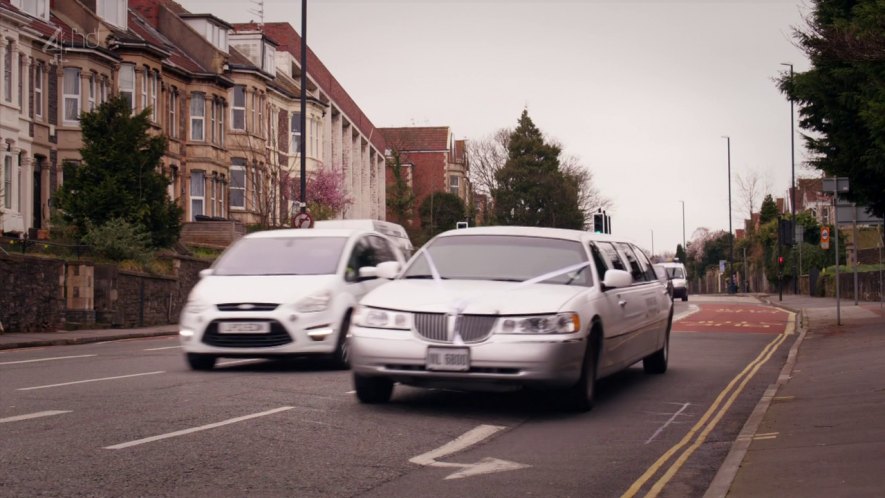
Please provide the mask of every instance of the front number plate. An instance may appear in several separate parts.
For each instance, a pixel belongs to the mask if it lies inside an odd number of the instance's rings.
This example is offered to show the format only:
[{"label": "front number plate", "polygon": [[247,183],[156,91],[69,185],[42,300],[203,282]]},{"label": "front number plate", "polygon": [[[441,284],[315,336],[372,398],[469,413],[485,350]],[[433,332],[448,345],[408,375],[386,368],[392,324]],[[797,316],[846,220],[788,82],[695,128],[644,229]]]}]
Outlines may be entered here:
[{"label": "front number plate", "polygon": [[426,359],[426,366],[427,370],[443,371],[468,371],[470,367],[470,356],[468,348],[452,348],[428,347]]},{"label": "front number plate", "polygon": [[218,332],[222,334],[262,334],[270,332],[270,324],[267,322],[220,322],[218,325]]}]

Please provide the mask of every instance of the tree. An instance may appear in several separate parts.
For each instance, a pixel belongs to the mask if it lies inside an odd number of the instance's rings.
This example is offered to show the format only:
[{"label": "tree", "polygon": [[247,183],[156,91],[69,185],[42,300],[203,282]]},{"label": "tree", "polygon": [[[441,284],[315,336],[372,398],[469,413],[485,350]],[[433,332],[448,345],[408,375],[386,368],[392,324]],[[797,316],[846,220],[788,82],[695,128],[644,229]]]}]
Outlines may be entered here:
[{"label": "tree", "polygon": [[736,174],[737,194],[739,202],[744,209],[748,220],[752,220],[761,191],[760,178],[758,171],[749,171],[746,175]]},{"label": "tree", "polygon": [[511,133],[508,145],[508,158],[505,164],[495,175],[496,185],[492,192],[496,222],[506,225],[522,225],[580,229],[584,227],[585,219],[578,203],[578,188],[574,181],[567,178],[560,169],[560,147],[545,140],[524,109],[519,120],[517,128]]},{"label": "tree", "polygon": [[779,213],[775,202],[770,194],[767,194],[764,199],[760,208],[760,225],[765,224],[774,219],[778,218]]},{"label": "tree", "polygon": [[341,214],[353,203],[353,199],[348,196],[344,189],[345,176],[343,170],[333,167],[320,166],[316,171],[309,173],[306,184],[306,189],[308,196],[307,206],[315,220],[331,219]]},{"label": "tree", "polygon": [[258,226],[264,228],[280,225],[282,220],[281,209],[281,197],[284,180],[281,167],[278,163],[278,155],[269,151],[267,140],[256,135],[249,131],[231,133],[227,135],[228,147],[233,157],[242,158],[246,169],[245,174],[247,179],[246,184],[249,188],[245,193],[244,200],[246,211],[254,216],[253,221],[257,218]]},{"label": "tree", "polygon": [[584,228],[590,228],[589,225],[592,220],[592,214],[600,208],[607,210],[611,208],[612,204],[611,200],[601,194],[599,190],[593,182],[593,175],[589,168],[585,166],[577,156],[567,155],[562,158],[560,166],[560,170],[568,181],[572,183],[577,190],[577,201],[586,222]]},{"label": "tree", "polygon": [[457,195],[447,192],[435,192],[423,200],[419,208],[419,214],[421,218],[421,225],[423,228],[423,241],[418,241],[422,244],[434,236],[438,233],[455,228],[457,222],[465,220],[466,212],[466,208],[462,199]]},{"label": "tree", "polygon": [[800,127],[808,132],[803,138],[812,156],[809,163],[829,176],[844,176],[850,179],[851,191],[845,196],[850,200],[869,206],[873,214],[885,217],[885,137],[885,30],[885,4],[880,0],[815,0],[813,10],[804,29],[794,29],[794,36],[811,61],[812,69],[803,73],[781,75],[778,82],[780,90],[799,105]]},{"label": "tree", "polygon": [[469,167],[471,183],[477,193],[489,196],[497,187],[496,173],[507,163],[510,137],[513,129],[503,128],[483,139],[467,141],[466,156]]},{"label": "tree", "polygon": [[81,114],[83,146],[80,150],[82,164],[66,163],[64,181],[56,195],[57,206],[65,219],[75,225],[81,238],[87,233],[90,224],[99,227],[114,219],[121,219],[149,233],[151,247],[168,247],[177,242],[180,234],[182,211],[166,194],[170,179],[160,171],[161,159],[166,149],[166,137],[150,134],[150,108],[132,116],[128,101],[121,97],[115,97],[102,104],[93,112]]},{"label": "tree", "polygon": [[675,253],[675,257],[678,261],[683,262],[687,261],[686,260],[686,251],[682,244],[677,244],[676,252]]},{"label": "tree", "polygon": [[403,226],[408,225],[408,221],[411,217],[416,197],[406,177],[399,150],[395,149],[391,149],[391,154],[387,161],[387,167],[390,168],[393,179],[393,183],[387,185],[387,206],[390,210],[396,222]]}]

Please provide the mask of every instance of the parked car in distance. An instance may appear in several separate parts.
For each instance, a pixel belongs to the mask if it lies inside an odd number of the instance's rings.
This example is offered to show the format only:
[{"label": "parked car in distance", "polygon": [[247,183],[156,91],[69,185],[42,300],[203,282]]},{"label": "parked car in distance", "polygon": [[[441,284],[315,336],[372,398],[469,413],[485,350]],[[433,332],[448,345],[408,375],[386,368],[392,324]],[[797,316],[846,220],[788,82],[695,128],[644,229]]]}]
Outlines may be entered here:
[{"label": "parked car in distance", "polygon": [[667,272],[668,276],[672,282],[674,299],[677,298],[681,298],[683,302],[688,300],[688,296],[687,273],[683,264],[679,262],[668,262],[664,263],[659,263]]},{"label": "parked car in distance", "polygon": [[180,339],[188,364],[194,370],[211,370],[219,357],[271,358],[289,356],[322,356],[331,359],[338,367],[345,368],[348,364],[346,334],[354,307],[367,292],[388,281],[369,276],[360,276],[360,269],[386,262],[404,263],[404,258],[395,242],[379,232],[361,229],[284,229],[252,233],[234,242],[214,263],[211,268],[201,272],[201,279],[191,291],[180,317]]},{"label": "parked car in distance", "polygon": [[401,225],[387,221],[367,219],[346,219],[342,220],[323,220],[314,222],[314,228],[356,228],[376,231],[388,236],[397,243],[405,258],[408,259],[412,255],[414,248],[407,232]]},{"label": "parked car in distance", "polygon": [[647,373],[666,372],[673,304],[664,282],[659,279],[646,255],[630,242],[608,235],[572,230],[531,227],[479,227],[446,231],[425,244],[401,271],[396,263],[384,263],[370,270],[381,277],[395,279],[365,295],[354,313],[348,338],[356,397],[363,403],[382,403],[390,400],[396,382],[414,386],[472,390],[506,390],[526,387],[559,390],[559,397],[568,409],[589,410],[595,401],[596,381],[641,361]]}]

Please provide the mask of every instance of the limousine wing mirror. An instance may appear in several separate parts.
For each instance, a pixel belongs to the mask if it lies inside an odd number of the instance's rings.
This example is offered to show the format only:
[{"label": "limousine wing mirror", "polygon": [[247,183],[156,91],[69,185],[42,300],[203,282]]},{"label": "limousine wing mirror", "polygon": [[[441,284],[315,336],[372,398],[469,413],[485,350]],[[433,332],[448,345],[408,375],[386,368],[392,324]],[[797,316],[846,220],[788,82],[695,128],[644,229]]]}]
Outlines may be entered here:
[{"label": "limousine wing mirror", "polygon": [[629,272],[622,270],[610,269],[606,271],[603,284],[606,288],[616,288],[629,287],[633,282],[633,277]]},{"label": "limousine wing mirror", "polygon": [[211,268],[207,268],[199,271],[199,277],[202,278],[206,277],[213,274],[213,270]]}]

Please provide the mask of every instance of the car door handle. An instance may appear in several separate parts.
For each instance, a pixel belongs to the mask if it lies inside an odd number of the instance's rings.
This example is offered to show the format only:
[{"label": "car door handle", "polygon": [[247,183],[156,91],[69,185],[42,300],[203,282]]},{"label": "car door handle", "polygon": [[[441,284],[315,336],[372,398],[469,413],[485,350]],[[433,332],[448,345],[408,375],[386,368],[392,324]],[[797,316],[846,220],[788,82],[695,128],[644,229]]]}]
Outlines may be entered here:
[{"label": "car door handle", "polygon": [[626,306],[627,302],[624,300],[620,300],[619,299],[618,304],[622,307]]}]

